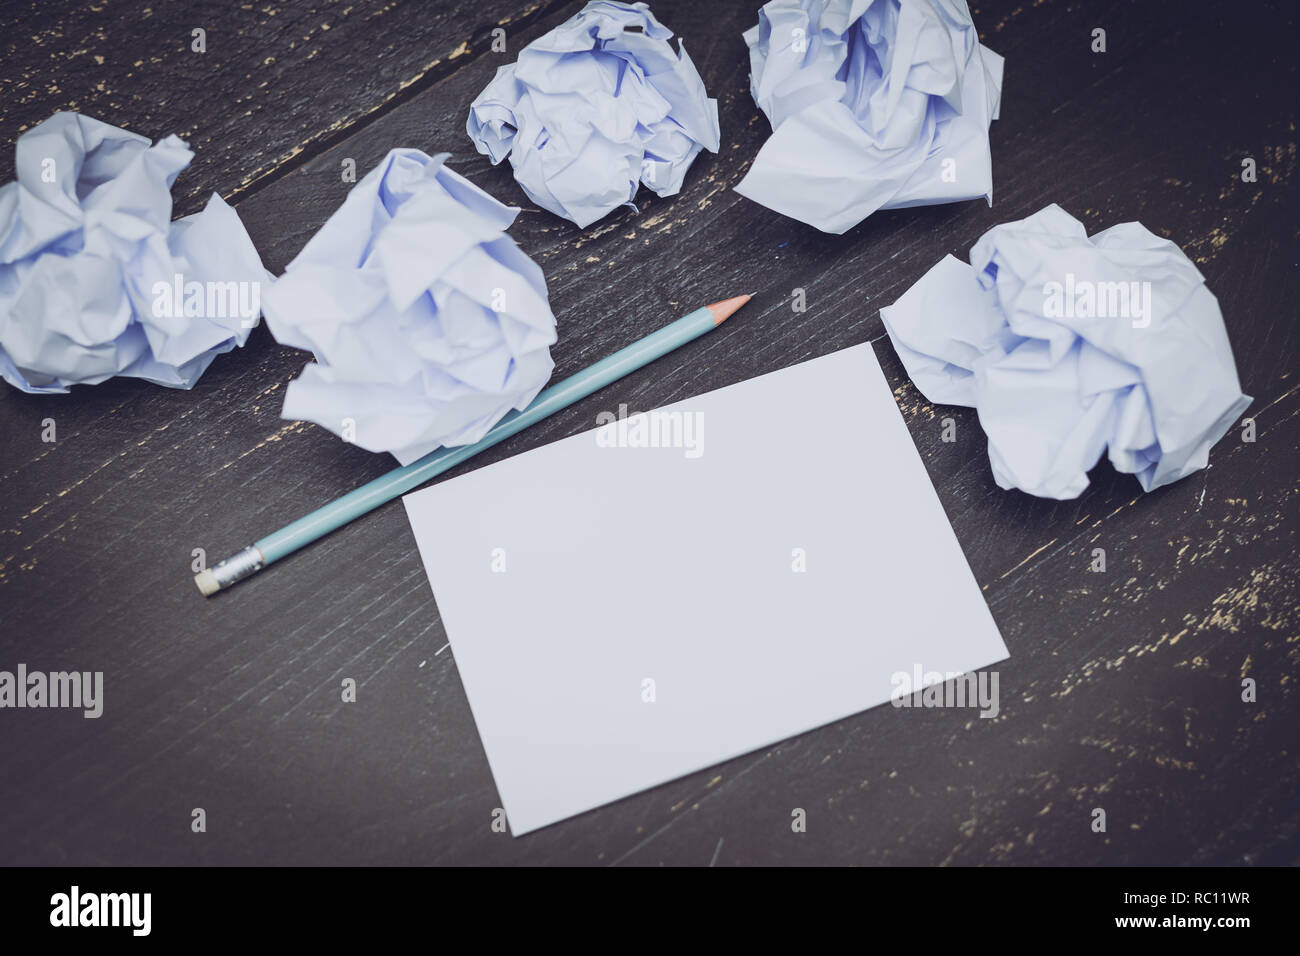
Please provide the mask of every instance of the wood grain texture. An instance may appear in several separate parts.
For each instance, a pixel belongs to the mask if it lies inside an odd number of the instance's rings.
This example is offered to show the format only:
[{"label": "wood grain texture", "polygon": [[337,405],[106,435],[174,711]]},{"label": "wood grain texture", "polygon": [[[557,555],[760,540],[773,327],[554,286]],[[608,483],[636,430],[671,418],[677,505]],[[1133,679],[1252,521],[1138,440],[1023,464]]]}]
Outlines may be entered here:
[{"label": "wood grain texture", "polygon": [[[198,154],[173,191],[180,212],[194,212],[213,190],[230,200],[271,181],[291,162],[311,155],[353,127],[396,107],[490,46],[493,28],[517,31],[560,0],[480,0],[458,3],[431,3],[418,0],[379,2],[241,3],[230,0],[163,0],[153,3],[106,0],[90,4],[65,0],[25,0],[0,6],[0,25],[6,68],[0,78],[0,125],[6,143],[59,109],[76,110],[156,139],[175,132]],[[0,180],[13,179],[12,151],[0,158]],[[201,51],[196,48],[195,30],[203,30]]]},{"label": "wood grain texture", "polygon": [[[878,708],[516,840],[489,828],[498,799],[404,512],[393,503],[214,601],[202,601],[188,578],[193,547],[220,556],[391,467],[314,426],[279,419],[285,386],[307,358],[257,330],[246,348],[218,358],[191,393],[117,380],[53,398],[0,394],[0,666],[105,671],[105,716],[92,722],[70,712],[0,711],[0,860],[20,863],[1143,864],[1298,863],[1295,675],[1300,647],[1296,552],[1300,395],[1297,389],[1294,15],[1282,5],[981,2],[973,8],[984,42],[1008,59],[1002,117],[993,127],[995,206],[973,203],[879,213],[841,237],[822,235],[733,193],[769,128],[750,98],[743,31],[758,5],[656,1],[655,13],[683,37],[722,115],[723,150],[699,157],[676,198],[647,195],[584,231],[528,204],[508,171],[476,155],[463,130],[467,103],[520,47],[581,6],[448,3],[202,7],[213,36],[240,36],[240,49],[207,68],[134,28],[144,8],[127,3],[14,16],[3,34],[45,39],[13,43],[0,88],[4,140],[59,108],[78,107],[152,135],[187,129],[199,155],[177,185],[181,205],[214,190],[233,198],[269,268],[278,273],[343,199],[342,159],[367,170],[393,145],[453,152],[452,166],[524,212],[510,232],[546,272],[560,328],[556,377],[567,375],[704,301],[751,291],[755,301],[717,332],[483,454],[475,467],[592,427],[597,412],[622,402],[643,410],[870,340],[1012,655],[1000,668],[1001,715],[985,721],[970,711]],[[1026,216],[1055,201],[1096,230],[1134,218],[1187,249],[1220,300],[1258,433],[1250,444],[1234,429],[1211,453],[1211,468],[1149,495],[1103,463],[1079,500],[1055,503],[996,488],[974,412],[929,405],[910,384],[877,315],[945,253],[964,254],[991,225]],[[507,22],[509,52],[495,55],[483,40],[494,23]],[[193,15],[158,3],[151,18],[179,30]],[[77,65],[104,57],[104,94]],[[1259,702],[1241,703],[1241,678],[1257,679]],[[1089,52],[1092,28],[1107,29],[1108,52]],[[207,810],[208,833],[190,832],[191,808]],[[1109,832],[1090,832],[1092,808],[1107,809]],[[1107,549],[1108,571],[1089,572],[1092,548]],[[343,677],[358,681],[357,703],[339,701]],[[1258,160],[1259,182],[1240,181],[1245,156]],[[808,811],[807,833],[790,832],[794,807]],[[251,68],[264,49],[278,58],[265,76]],[[56,418],[58,442],[39,440],[44,418]],[[957,420],[957,442],[940,441],[946,416]],[[806,289],[808,311],[791,311],[793,289]],[[334,26],[296,43],[322,17]]]}]

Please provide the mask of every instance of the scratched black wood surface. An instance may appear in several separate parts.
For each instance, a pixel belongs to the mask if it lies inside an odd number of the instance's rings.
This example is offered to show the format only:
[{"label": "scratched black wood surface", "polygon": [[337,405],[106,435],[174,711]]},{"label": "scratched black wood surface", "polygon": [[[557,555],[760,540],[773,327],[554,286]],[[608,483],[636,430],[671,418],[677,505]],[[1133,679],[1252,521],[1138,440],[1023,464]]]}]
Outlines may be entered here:
[{"label": "scratched black wood surface", "polygon": [[[194,547],[218,557],[391,467],[314,426],[279,419],[284,390],[307,358],[257,330],[246,348],[218,359],[191,393],[121,379],[52,398],[0,393],[0,668],[103,670],[106,702],[99,721],[64,711],[0,710],[0,863],[991,864],[1297,863],[1299,852],[1296,744],[1300,610],[1297,605],[1297,243],[1294,15],[1285,4],[980,1],[973,10],[984,42],[1007,58],[1002,117],[992,128],[996,201],[880,213],[842,237],[824,235],[755,205],[732,191],[769,129],[750,98],[742,30],[755,22],[757,3],[655,1],[654,10],[682,36],[721,112],[723,150],[699,157],[676,198],[640,194],[640,214],[622,209],[585,231],[529,205],[508,172],[476,154],[463,131],[467,105],[502,63],[581,6],[554,0],[305,3],[32,2],[0,7],[0,179],[12,179],[15,137],[58,109],[77,109],[153,137],[181,132],[198,152],[174,190],[180,215],[216,191],[236,204],[269,268],[278,273],[344,198],[343,159],[364,171],[394,145],[453,153],[452,166],[523,211],[511,234],[545,269],[560,330],[556,376],[567,375],[701,302],[746,291],[756,299],[720,331],[486,453],[487,463],[592,427],[597,412],[621,401],[647,409],[865,341],[873,341],[913,436],[1012,654],[1001,670],[1001,712],[872,710],[515,840],[491,829],[497,794],[404,512],[395,502],[216,600],[203,601],[189,578]],[[1150,495],[1103,463],[1079,500],[1057,503],[997,489],[974,413],[931,406],[910,386],[877,314],[947,252],[962,255],[984,230],[1052,202],[1079,216],[1092,231],[1135,218],[1188,251],[1222,304],[1258,439],[1248,444],[1236,428],[1211,452],[1212,468]],[[957,442],[941,441],[941,418],[957,420]],[[1242,678],[1257,681],[1258,702],[1241,701]],[[207,53],[190,50],[192,29],[206,29]],[[1093,28],[1106,29],[1107,52],[1091,52]],[[1089,571],[1095,547],[1107,550],[1106,572]],[[1244,157],[1257,161],[1258,182],[1241,181]],[[807,833],[791,832],[795,807],[807,810]],[[207,832],[191,832],[191,811],[206,810]],[[508,53],[490,50],[495,26],[506,32]],[[346,677],[359,685],[356,703],[340,701]],[[1109,815],[1105,834],[1090,829],[1095,807]],[[793,289],[806,289],[807,312],[791,310]],[[42,442],[42,420],[53,417],[58,441]]]}]

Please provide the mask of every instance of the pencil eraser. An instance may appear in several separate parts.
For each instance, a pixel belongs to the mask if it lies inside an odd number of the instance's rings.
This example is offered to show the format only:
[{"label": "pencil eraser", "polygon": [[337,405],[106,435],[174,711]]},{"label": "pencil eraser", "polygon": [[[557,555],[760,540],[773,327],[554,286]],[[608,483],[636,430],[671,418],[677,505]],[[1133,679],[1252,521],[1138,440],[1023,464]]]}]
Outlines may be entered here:
[{"label": "pencil eraser", "polygon": [[206,569],[194,575],[195,583],[204,596],[210,596],[215,593],[220,589],[215,575],[210,570]]}]

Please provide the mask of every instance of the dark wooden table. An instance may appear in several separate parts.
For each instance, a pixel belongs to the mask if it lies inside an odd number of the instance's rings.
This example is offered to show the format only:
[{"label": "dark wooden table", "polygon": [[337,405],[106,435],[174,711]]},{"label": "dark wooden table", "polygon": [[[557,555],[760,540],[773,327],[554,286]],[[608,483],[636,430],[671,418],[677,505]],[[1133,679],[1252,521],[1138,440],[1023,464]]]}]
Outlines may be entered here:
[{"label": "dark wooden table", "polygon": [[[1001,716],[983,721],[972,711],[875,709],[516,840],[491,828],[498,797],[403,509],[395,502],[216,600],[203,601],[190,579],[193,548],[215,559],[391,467],[391,459],[348,446],[318,427],[279,419],[284,389],[307,359],[257,329],[246,348],[218,358],[191,393],[121,379],[52,398],[0,392],[0,669],[103,670],[106,710],[98,721],[68,711],[0,710],[0,863],[1216,864],[1297,863],[1298,487],[1297,244],[1294,16],[1288,4],[980,1],[974,11],[984,42],[1007,58],[1002,117],[992,128],[996,205],[975,202],[877,214],[842,237],[824,235],[748,202],[733,191],[769,129],[750,97],[742,31],[756,20],[757,3],[655,1],[656,14],[682,36],[722,114],[723,149],[698,158],[677,198],[639,194],[640,214],[622,209],[585,231],[529,205],[508,171],[477,155],[463,131],[468,104],[501,64],[582,5],[554,0],[446,0],[440,3],[24,2],[0,12],[0,180],[13,179],[12,141],[55,110],[75,109],[154,138],[178,132],[198,153],[176,185],[177,214],[192,213],[213,190],[235,204],[270,269],[278,273],[344,198],[343,159],[364,172],[394,145],[453,152],[453,166],[503,200],[525,207],[511,234],[545,271],[560,329],[556,376],[568,375],[703,300],[753,290],[755,302],[685,358],[667,358],[619,383],[617,399],[642,410],[871,340],[1011,653],[1001,670]],[[1211,452],[1212,468],[1150,495],[1103,463],[1079,500],[1056,503],[996,488],[974,412],[930,406],[907,381],[877,314],[947,252],[962,256],[989,226],[1028,215],[1052,201],[1094,230],[1135,218],[1186,249],[1221,302],[1258,435],[1248,444],[1237,427]],[[613,399],[601,394],[573,407],[479,458],[491,462],[589,428]],[[941,441],[942,417],[956,418],[958,441]],[[807,833],[791,832],[793,807],[807,810]],[[207,53],[191,52],[193,28],[205,28]],[[1095,547],[1107,550],[1106,572],[1089,571]],[[508,53],[491,52],[495,27],[505,28]],[[356,679],[358,701],[341,702],[343,679]],[[1095,27],[1107,31],[1107,52],[1090,51]],[[1257,681],[1257,702],[1241,701],[1244,677]],[[808,311],[791,310],[793,289],[806,289]],[[1245,157],[1257,161],[1258,181],[1241,181]],[[56,419],[57,442],[42,442],[43,419]],[[1107,810],[1107,832],[1091,830],[1095,807]],[[192,832],[193,809],[206,811],[206,833]]]}]

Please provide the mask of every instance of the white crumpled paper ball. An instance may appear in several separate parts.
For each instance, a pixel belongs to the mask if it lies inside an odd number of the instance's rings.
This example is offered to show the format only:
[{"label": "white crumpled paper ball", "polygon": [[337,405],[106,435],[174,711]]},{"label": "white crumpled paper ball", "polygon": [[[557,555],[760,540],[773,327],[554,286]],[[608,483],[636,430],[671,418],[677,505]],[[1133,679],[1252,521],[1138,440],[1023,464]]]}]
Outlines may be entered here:
[{"label": "white crumpled paper ball", "polygon": [[976,407],[997,485],[1057,500],[1077,497],[1088,485],[1087,473],[1105,452],[1117,471],[1135,474],[1146,492],[1176,481],[1207,465],[1210,450],[1251,402],[1242,392],[1220,308],[1199,271],[1177,246],[1135,222],[1118,224],[1089,237],[1082,223],[1054,204],[1025,219],[993,227],[972,246],[969,265],[947,255],[880,316],[910,377],[928,401]]},{"label": "white crumpled paper ball", "polygon": [[171,184],[194,155],[174,134],[151,146],[148,139],[77,113],[59,113],[20,136],[17,143],[17,180],[0,188],[0,377],[28,393],[66,393],[70,384],[98,383],[117,375],[140,378],[169,387],[191,388],[216,355],[244,344],[259,315],[262,287],[270,278],[235,211],[213,193],[203,211],[172,223]]},{"label": "white crumpled paper ball", "polygon": [[394,149],[360,181],[263,298],[269,328],[280,343],[312,351],[315,359],[288,388],[282,414],[285,419],[312,421],[367,450],[392,452],[404,465],[441,446],[475,443],[509,410],[525,408],[547,382],[553,367],[548,347],[556,341],[556,328],[542,271],[504,232],[518,214],[444,165],[445,153],[433,158],[416,149]]},{"label": "white crumpled paper ball", "polygon": [[774,129],[736,191],[758,203],[829,233],[843,233],[877,210],[986,198],[991,203],[992,177],[988,127],[999,114],[1003,58],[982,46],[964,0],[770,0],[759,11],[759,24],[743,33],[751,56],[751,93]]},{"label": "white crumpled paper ball", "polygon": [[702,148],[718,152],[720,137],[716,100],[708,97],[701,79],[681,42],[676,52],[668,41],[674,33],[655,18],[645,2],[632,4],[594,0],[566,22],[523,48],[515,64],[503,66],[471,106],[467,129],[479,152],[489,156],[494,165],[509,156],[517,182],[537,205],[585,227],[632,200],[641,182],[661,197],[677,194],[690,165]]}]

